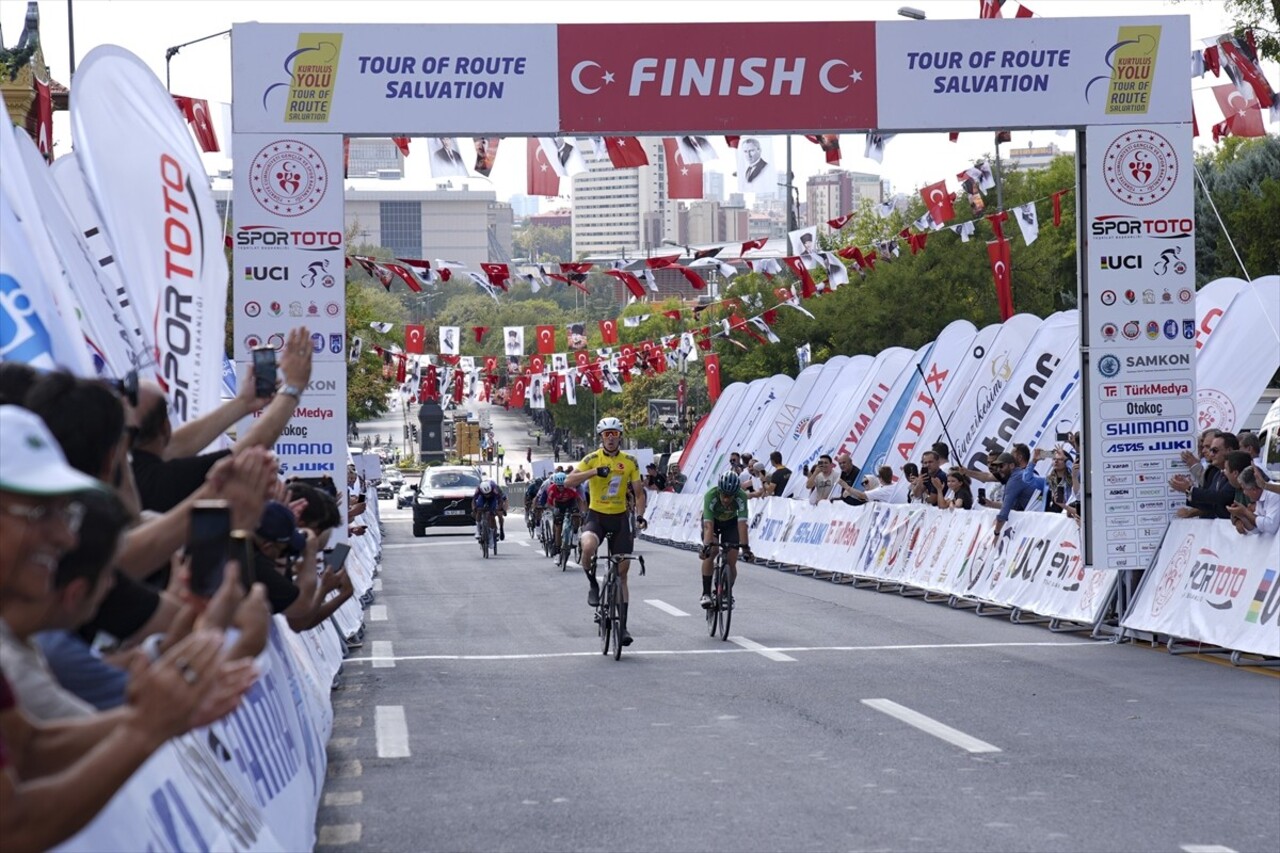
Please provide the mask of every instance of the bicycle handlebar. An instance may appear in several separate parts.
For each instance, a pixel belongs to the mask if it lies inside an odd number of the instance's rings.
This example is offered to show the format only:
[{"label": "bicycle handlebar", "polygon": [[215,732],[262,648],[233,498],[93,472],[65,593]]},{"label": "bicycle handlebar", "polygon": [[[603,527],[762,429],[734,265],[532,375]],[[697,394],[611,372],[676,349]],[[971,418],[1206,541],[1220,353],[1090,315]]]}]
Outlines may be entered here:
[{"label": "bicycle handlebar", "polygon": [[645,563],[643,555],[637,554],[611,554],[606,559],[611,563],[619,563],[625,560],[633,560],[638,561],[640,568],[640,575],[645,576]]}]

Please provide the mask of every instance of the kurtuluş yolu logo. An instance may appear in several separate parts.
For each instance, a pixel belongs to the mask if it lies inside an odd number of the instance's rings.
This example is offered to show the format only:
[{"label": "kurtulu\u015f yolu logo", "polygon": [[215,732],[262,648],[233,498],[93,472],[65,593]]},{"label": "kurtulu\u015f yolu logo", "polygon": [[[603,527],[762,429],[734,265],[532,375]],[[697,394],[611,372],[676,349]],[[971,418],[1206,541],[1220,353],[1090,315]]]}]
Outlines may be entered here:
[{"label": "kurtulu\u015f yolu logo", "polygon": [[1105,114],[1135,115],[1148,113],[1150,104],[1161,31],[1161,26],[1121,26],[1118,31],[1118,40],[1108,56],[1111,72]]},{"label": "kurtulu\u015f yolu logo", "polygon": [[[285,104],[284,121],[288,123],[325,123],[329,121],[342,42],[342,33],[299,33],[297,49],[286,57],[283,68],[290,74],[288,98]],[[287,84],[276,83],[266,89],[263,96],[263,107],[267,106],[267,97],[274,90]]]}]

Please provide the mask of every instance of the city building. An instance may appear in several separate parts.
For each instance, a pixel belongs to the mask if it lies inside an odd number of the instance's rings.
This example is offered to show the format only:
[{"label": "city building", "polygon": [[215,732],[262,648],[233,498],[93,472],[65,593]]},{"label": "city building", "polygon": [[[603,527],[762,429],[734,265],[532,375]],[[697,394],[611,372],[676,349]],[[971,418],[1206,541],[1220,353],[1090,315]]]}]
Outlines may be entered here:
[{"label": "city building", "polygon": [[608,254],[616,256],[622,252],[645,253],[678,235],[678,202],[668,199],[663,145],[660,138],[642,138],[650,165],[637,168],[614,169],[606,153],[596,154],[590,146],[583,146],[583,155],[589,170],[574,177],[571,184],[572,214],[572,250],[574,257]]},{"label": "city building", "polygon": [[722,172],[704,169],[703,178],[703,199],[720,202],[725,202],[725,176]]},{"label": "city building", "polygon": [[1005,168],[1024,170],[1032,170],[1046,168],[1062,153],[1056,144],[1051,142],[1046,146],[1029,146],[1022,148],[1013,148],[1009,151],[1008,159],[1005,163]]},{"label": "city building", "polygon": [[540,212],[542,199],[538,196],[532,196],[521,194],[515,194],[510,197],[510,203],[512,207],[514,216],[518,220],[524,219],[535,215]]},{"label": "city building", "polygon": [[865,197],[877,205],[882,201],[882,182],[878,175],[840,170],[830,170],[826,173],[811,176],[806,183],[806,202],[803,221],[805,225],[819,225],[825,230],[829,230],[825,224],[827,221],[857,210]]},{"label": "city building", "polygon": [[389,170],[394,172],[397,178],[404,175],[404,159],[399,149],[389,137],[372,137],[370,138],[351,138],[347,140],[346,163],[347,176],[352,178],[369,177],[377,177]]},{"label": "city building", "polygon": [[571,227],[572,211],[567,208],[561,208],[557,210],[528,216],[528,225],[551,228],[564,227]]}]

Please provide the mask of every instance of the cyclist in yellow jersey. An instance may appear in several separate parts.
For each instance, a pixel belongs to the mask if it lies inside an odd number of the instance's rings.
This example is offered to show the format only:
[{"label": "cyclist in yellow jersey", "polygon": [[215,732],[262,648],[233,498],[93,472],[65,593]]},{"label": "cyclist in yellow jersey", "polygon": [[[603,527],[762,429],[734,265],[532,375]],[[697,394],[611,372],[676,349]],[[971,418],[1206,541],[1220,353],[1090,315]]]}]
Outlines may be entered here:
[{"label": "cyclist in yellow jersey", "polygon": [[[628,508],[628,491],[634,496],[636,524],[642,529],[647,526],[644,518],[646,496],[640,471],[634,458],[619,451],[624,426],[617,418],[606,417],[597,424],[596,431],[602,446],[586,456],[567,477],[565,486],[574,487],[584,482],[588,483],[589,498],[587,515],[580,532],[582,563],[590,585],[588,601],[593,608],[599,604],[599,587],[596,575],[596,554],[601,540],[607,538],[611,554],[629,554],[633,547],[633,535]],[[627,582],[628,560],[619,564],[622,595],[622,644],[630,646],[631,638],[626,629],[629,596]]]}]

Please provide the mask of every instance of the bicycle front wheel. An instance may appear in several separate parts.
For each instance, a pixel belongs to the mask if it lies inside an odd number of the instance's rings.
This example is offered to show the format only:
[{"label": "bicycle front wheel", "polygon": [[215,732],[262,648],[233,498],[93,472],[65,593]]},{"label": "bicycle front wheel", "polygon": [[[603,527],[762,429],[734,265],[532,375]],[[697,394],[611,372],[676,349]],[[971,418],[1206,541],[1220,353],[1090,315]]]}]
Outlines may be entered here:
[{"label": "bicycle front wheel", "polygon": [[728,570],[725,566],[720,575],[717,597],[720,624],[719,631],[722,641],[727,641],[729,633],[733,607],[732,589],[729,581],[730,575]]},{"label": "bicycle front wheel", "polygon": [[607,584],[601,589],[601,603],[596,610],[596,617],[603,655],[609,655],[612,633],[612,619],[610,618],[609,589]]},{"label": "bicycle front wheel", "polygon": [[613,592],[611,599],[610,611],[612,624],[612,640],[613,656],[615,661],[620,660],[622,652],[622,640],[623,632],[621,612],[620,587],[616,577],[613,581]]}]

